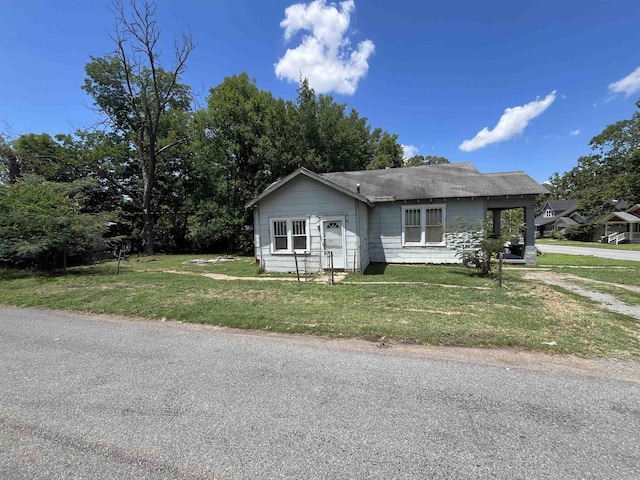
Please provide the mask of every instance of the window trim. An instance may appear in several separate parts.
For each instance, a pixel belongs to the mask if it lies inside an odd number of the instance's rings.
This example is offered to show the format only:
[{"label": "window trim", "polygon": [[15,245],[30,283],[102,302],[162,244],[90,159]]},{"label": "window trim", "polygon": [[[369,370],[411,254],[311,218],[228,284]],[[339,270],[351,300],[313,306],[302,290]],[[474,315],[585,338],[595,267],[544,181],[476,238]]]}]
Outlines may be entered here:
[{"label": "window trim", "polygon": [[[277,255],[283,254],[304,253],[310,251],[310,223],[308,217],[274,217],[269,219],[269,223],[270,253]],[[286,222],[287,242],[287,249],[275,249],[275,230],[274,226],[275,222]],[[306,248],[302,249],[294,249],[294,237],[302,237],[302,235],[293,235],[293,222],[297,221],[304,222],[305,228]]]},{"label": "window trim", "polygon": [[[445,226],[446,212],[446,204],[416,204],[412,205],[402,205],[402,217],[401,224],[402,228],[401,233],[401,244],[403,247],[446,246],[446,230]],[[442,239],[438,242],[427,242],[426,237],[427,227],[433,225],[427,225],[427,210],[432,210],[434,209],[440,209],[442,212]],[[409,242],[405,240],[406,224],[406,210],[419,210],[420,214],[420,242]]]}]

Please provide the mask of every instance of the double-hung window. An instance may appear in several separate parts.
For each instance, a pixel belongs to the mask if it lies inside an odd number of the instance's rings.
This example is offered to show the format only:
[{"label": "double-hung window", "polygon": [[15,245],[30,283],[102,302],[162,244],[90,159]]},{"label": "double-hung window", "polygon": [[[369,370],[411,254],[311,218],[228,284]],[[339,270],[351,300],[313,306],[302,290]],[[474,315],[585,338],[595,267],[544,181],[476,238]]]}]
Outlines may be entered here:
[{"label": "double-hung window", "polygon": [[308,250],[309,246],[309,232],[307,219],[271,219],[271,249],[272,253],[285,253],[302,252]]},{"label": "double-hung window", "polygon": [[421,206],[402,206],[402,246],[426,246],[445,245],[445,230],[444,226],[445,212],[445,205],[429,205]]}]

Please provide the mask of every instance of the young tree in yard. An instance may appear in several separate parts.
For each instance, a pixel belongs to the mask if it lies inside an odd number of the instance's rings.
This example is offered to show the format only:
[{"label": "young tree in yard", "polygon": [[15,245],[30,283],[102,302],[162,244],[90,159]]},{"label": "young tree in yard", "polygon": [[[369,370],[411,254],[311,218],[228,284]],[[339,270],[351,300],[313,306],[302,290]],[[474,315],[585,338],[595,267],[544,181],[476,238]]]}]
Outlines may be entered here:
[{"label": "young tree in yard", "polygon": [[67,256],[89,254],[100,249],[103,235],[107,227],[106,216],[81,213],[81,204],[82,190],[87,187],[80,182],[71,184],[48,182],[39,177],[29,175],[13,183],[0,186],[0,262],[15,266],[25,266],[46,270],[65,265]]},{"label": "young tree in yard", "polygon": [[484,221],[473,224],[467,222],[461,217],[456,217],[452,223],[448,225],[447,242],[456,252],[456,256],[460,259],[465,267],[476,268],[481,276],[490,276],[492,273],[492,259],[496,257],[504,248],[505,238],[501,237],[495,238],[489,237],[487,225]]},{"label": "young tree in yard", "polygon": [[87,77],[83,88],[93,99],[98,111],[105,116],[106,123],[114,133],[130,146],[135,158],[135,170],[143,182],[138,191],[131,190],[131,198],[140,210],[143,223],[141,237],[145,254],[154,254],[154,233],[156,218],[156,193],[159,165],[172,149],[188,140],[186,136],[174,137],[167,134],[166,125],[172,115],[172,111],[189,111],[191,99],[189,87],[178,82],[185,69],[187,60],[194,47],[191,37],[184,34],[181,42],[175,44],[175,64],[171,70],[164,70],[160,64],[158,45],[160,31],[154,18],[155,4],[145,0],[131,0],[130,16],[121,0],[114,0],[113,5],[116,15],[116,27],[113,37],[117,48],[113,55],[93,59],[86,66]]}]

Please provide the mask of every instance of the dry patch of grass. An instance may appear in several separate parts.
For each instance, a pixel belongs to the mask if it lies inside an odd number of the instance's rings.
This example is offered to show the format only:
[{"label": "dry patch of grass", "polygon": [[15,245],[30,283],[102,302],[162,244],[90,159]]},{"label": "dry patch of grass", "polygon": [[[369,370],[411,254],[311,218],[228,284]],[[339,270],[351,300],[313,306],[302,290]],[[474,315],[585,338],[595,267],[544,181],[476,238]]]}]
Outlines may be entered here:
[{"label": "dry patch of grass", "polygon": [[541,301],[546,311],[562,318],[569,318],[587,313],[591,309],[583,302],[581,302],[571,296],[562,293],[548,286],[539,284],[534,286],[528,294],[537,298]]}]

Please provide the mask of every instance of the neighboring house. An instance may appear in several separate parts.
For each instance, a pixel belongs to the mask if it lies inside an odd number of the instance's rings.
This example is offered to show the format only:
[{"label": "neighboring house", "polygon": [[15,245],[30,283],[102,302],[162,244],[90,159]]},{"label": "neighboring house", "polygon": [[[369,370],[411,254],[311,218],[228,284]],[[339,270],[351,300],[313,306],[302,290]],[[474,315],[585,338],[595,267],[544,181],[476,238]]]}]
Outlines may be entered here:
[{"label": "neighboring house", "polygon": [[635,204],[623,212],[619,211],[611,213],[602,220],[605,226],[604,235],[607,243],[640,243],[640,204]]},{"label": "neighboring house", "polygon": [[302,261],[304,257],[329,251],[333,253],[333,264],[336,269],[363,271],[371,263],[460,263],[451,242],[452,224],[462,222],[476,229],[486,220],[488,211],[494,211],[493,232],[499,234],[501,210],[524,207],[527,228],[521,261],[532,264],[536,261],[534,217],[536,196],[550,193],[525,173],[517,172],[482,174],[470,162],[402,168],[317,174],[303,167],[273,184],[245,206],[253,209],[255,254],[263,269],[270,272],[288,272],[296,270],[296,261]]},{"label": "neighboring house", "polygon": [[586,219],[577,213],[578,207],[578,200],[548,200],[543,207],[541,215],[535,218],[536,235],[538,238],[549,237],[556,231],[564,234],[565,229],[570,226],[587,223]]}]

